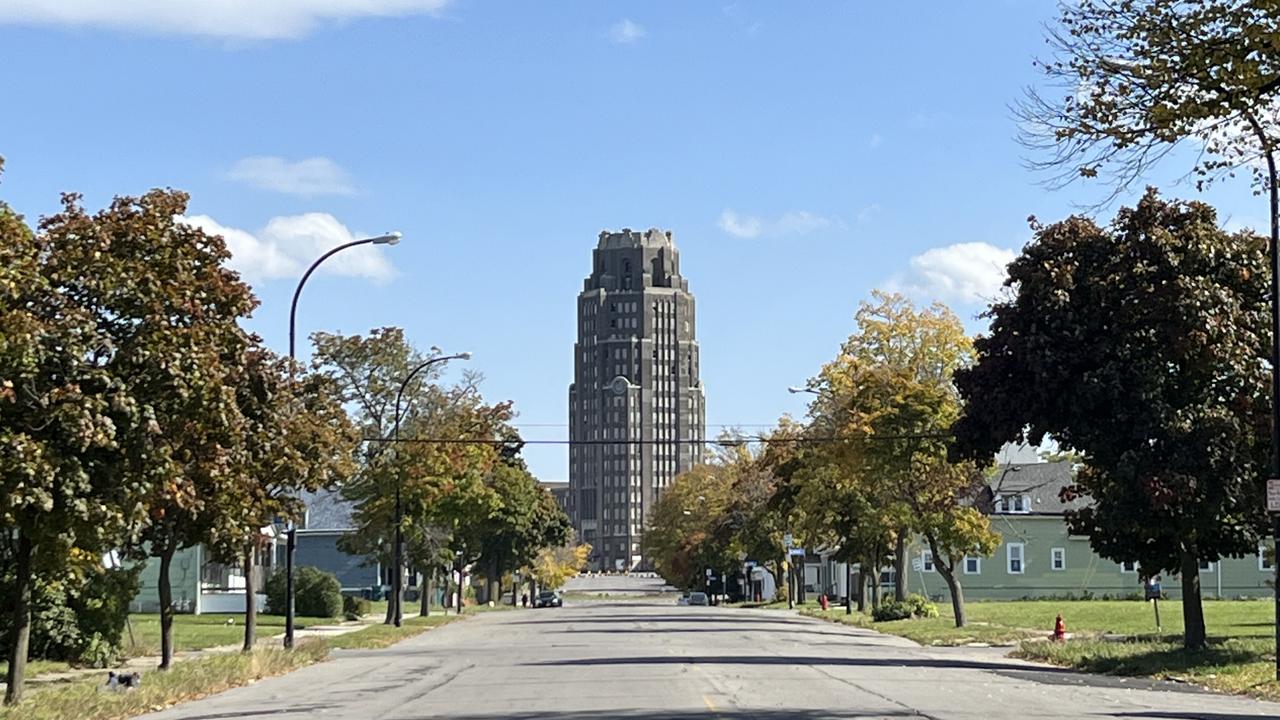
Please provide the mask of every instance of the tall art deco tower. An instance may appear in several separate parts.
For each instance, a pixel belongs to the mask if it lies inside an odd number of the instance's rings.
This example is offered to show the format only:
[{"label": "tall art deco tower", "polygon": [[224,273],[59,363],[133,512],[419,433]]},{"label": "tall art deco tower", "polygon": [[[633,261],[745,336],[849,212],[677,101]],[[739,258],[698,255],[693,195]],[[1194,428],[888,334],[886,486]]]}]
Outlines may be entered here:
[{"label": "tall art deco tower", "polygon": [[568,508],[580,540],[593,545],[592,568],[602,570],[636,569],[648,566],[641,549],[641,536],[650,507],[674,478],[701,460],[705,435],[704,392],[700,378],[694,299],[679,269],[679,257],[670,231],[625,229],[618,233],[602,232],[593,255],[593,269],[577,299],[577,341],[574,348],[574,382],[569,389],[570,465]]}]

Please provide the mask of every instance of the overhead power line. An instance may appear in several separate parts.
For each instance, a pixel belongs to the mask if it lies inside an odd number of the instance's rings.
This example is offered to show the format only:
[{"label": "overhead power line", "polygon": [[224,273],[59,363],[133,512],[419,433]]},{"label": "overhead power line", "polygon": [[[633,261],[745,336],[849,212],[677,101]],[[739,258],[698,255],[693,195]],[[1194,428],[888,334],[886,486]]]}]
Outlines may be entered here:
[{"label": "overhead power line", "polygon": [[952,435],[944,433],[921,433],[917,434],[838,436],[770,437],[755,436],[724,439],[706,439],[702,440],[680,439],[591,439],[584,440],[546,439],[443,438],[364,438],[363,442],[374,443],[455,444],[498,445],[520,444],[527,445],[656,445],[697,443],[726,446],[734,446],[752,443],[780,443],[803,444],[839,442],[858,440],[892,441],[897,440],[950,439]]}]

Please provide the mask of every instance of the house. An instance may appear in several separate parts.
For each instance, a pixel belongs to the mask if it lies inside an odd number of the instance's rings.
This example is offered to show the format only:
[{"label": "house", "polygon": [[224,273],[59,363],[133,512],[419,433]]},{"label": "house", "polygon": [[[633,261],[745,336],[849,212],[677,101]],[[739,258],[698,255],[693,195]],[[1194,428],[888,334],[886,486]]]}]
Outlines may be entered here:
[{"label": "house", "polygon": [[[215,560],[202,544],[176,551],[170,563],[170,585],[175,612],[195,614],[244,612],[246,579],[239,563],[225,564]],[[131,613],[159,613],[159,562],[150,557],[144,564],[139,576],[139,589],[129,606]],[[259,564],[254,584],[256,606],[260,610],[265,610],[266,600],[264,592],[265,577],[272,571],[273,549],[277,540],[273,528],[263,528],[263,546],[258,550],[255,562]],[[278,544],[283,548],[283,538]]]},{"label": "house", "polygon": [[[1058,491],[1072,482],[1071,463],[1065,462],[1015,463],[998,466],[990,482],[989,489],[978,502],[1003,540],[991,557],[966,556],[957,572],[966,600],[1003,600],[1062,597],[1128,597],[1143,593],[1142,574],[1135,563],[1104,559],[1092,550],[1087,536],[1072,535],[1065,524],[1065,512],[1088,503],[1087,497],[1063,503]],[[1217,562],[1202,562],[1200,579],[1204,598],[1243,598],[1270,597],[1276,572],[1260,546],[1258,552],[1242,558],[1225,558]],[[940,601],[949,601],[949,589],[933,562],[932,554],[923,538],[915,538],[908,546],[906,589]],[[831,597],[844,597],[844,565],[829,560],[825,555],[811,555],[805,565],[806,590],[811,594],[826,590]],[[1163,576],[1161,588],[1167,597],[1178,599],[1182,593],[1177,577]],[[884,593],[892,595],[895,578],[892,567],[881,570]]]},{"label": "house", "polygon": [[[303,521],[296,530],[295,567],[311,566],[333,574],[337,577],[344,593],[359,594],[380,598],[391,581],[381,564],[365,557],[348,554],[338,547],[338,541],[343,535],[356,531],[352,517],[355,506],[342,497],[338,489],[303,493],[302,498],[306,509]],[[279,548],[281,566],[283,562],[284,543]]]}]

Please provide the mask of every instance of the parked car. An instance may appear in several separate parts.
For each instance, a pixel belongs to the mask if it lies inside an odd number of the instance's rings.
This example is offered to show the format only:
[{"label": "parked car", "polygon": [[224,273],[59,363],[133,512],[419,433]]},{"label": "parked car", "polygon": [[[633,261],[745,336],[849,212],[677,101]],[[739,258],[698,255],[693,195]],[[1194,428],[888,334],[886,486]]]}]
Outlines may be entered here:
[{"label": "parked car", "polygon": [[555,591],[541,591],[534,599],[534,608],[555,607],[562,607],[562,599]]},{"label": "parked car", "polygon": [[688,605],[695,606],[708,606],[709,602],[707,594],[703,592],[691,592],[688,599]]},{"label": "parked car", "polygon": [[689,605],[689,593],[684,593],[679,597],[677,601],[677,605],[681,606],[685,606]]}]

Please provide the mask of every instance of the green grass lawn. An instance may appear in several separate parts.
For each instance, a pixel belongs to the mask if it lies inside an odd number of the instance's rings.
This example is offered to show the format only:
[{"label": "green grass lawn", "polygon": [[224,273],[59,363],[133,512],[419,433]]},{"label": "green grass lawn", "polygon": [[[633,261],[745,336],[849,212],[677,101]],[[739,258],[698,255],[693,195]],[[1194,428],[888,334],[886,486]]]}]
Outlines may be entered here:
[{"label": "green grass lawn", "polygon": [[[174,620],[174,643],[176,651],[189,651],[236,644],[243,642],[243,614],[208,614],[198,615],[178,614]],[[128,629],[122,636],[124,651],[128,656],[154,655],[160,652],[160,614],[131,614],[132,641]],[[260,638],[269,637],[284,632],[284,616],[262,614],[257,616],[257,631]],[[308,617],[295,617],[296,626],[302,628],[308,625],[331,624],[342,621],[340,619]]]},{"label": "green grass lawn", "polygon": [[[1184,680],[1219,690],[1280,700],[1280,683],[1275,682],[1274,604],[1270,601],[1204,601],[1209,648],[1191,653],[1181,649],[1182,607],[1179,601],[1161,601],[1162,632],[1157,633],[1152,603],[1137,601],[1073,601],[1031,600],[1004,602],[975,602],[967,604],[968,626],[955,629],[950,605],[939,604],[939,618],[875,623],[866,614],[845,615],[842,606],[825,612],[809,606],[800,610],[803,614],[832,621],[867,627],[908,638],[925,645],[1017,644],[1014,656],[1046,662],[1090,672]],[[1058,613],[1062,614],[1072,639],[1064,643],[1046,642]]]}]

